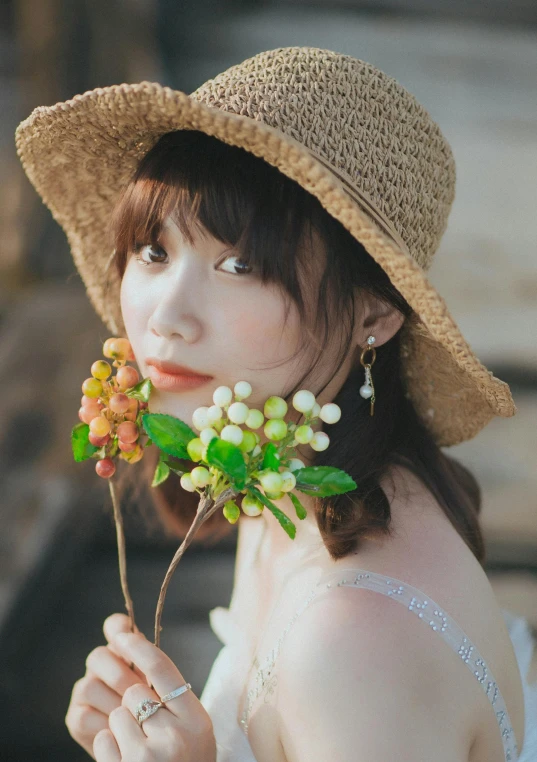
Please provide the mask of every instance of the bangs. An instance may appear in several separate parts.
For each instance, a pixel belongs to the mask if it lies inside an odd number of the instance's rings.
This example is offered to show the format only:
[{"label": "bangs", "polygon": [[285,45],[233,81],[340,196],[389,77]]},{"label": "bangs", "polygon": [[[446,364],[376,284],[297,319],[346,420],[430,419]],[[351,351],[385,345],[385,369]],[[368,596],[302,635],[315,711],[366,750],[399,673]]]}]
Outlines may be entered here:
[{"label": "bangs", "polygon": [[124,274],[129,252],[141,244],[157,244],[167,217],[171,217],[187,241],[192,245],[194,228],[202,235],[208,234],[224,244],[234,247],[243,261],[254,266],[263,283],[277,283],[296,303],[302,316],[304,311],[304,299],[298,277],[298,264],[307,269],[311,261],[312,241],[307,239],[316,218],[325,213],[316,199],[269,164],[240,148],[228,145],[199,131],[183,130],[164,134],[142,160],[128,187],[113,212],[110,229],[115,251],[114,263],[121,278]]}]

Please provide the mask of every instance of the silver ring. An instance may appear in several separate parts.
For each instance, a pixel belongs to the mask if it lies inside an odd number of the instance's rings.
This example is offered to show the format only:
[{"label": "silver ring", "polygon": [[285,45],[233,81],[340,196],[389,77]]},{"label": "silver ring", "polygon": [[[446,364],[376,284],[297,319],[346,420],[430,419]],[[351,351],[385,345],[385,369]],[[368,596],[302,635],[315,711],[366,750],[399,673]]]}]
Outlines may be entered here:
[{"label": "silver ring", "polygon": [[188,690],[192,688],[190,683],[186,683],[186,684],[165,695],[165,696],[160,699],[161,703],[163,704],[181,695]]},{"label": "silver ring", "polygon": [[140,727],[144,721],[157,712],[159,708],[163,707],[165,702],[167,702],[181,695],[192,687],[190,683],[186,683],[186,684],[167,694],[158,701],[151,698],[146,698],[139,702],[135,710],[135,715]]}]

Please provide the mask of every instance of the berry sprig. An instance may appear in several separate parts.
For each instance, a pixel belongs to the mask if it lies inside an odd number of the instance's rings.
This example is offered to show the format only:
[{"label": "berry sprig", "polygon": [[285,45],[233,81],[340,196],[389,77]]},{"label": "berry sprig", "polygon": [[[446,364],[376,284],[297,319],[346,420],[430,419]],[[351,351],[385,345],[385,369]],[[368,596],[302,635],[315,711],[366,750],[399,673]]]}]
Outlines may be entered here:
[{"label": "berry sprig", "polygon": [[[340,490],[327,493],[327,477],[332,477],[332,487],[347,487],[343,491],[354,488],[340,469],[315,468],[304,471],[304,463],[296,457],[296,446],[307,444],[317,451],[324,451],[331,441],[326,433],[313,428],[318,422],[335,423],[342,417],[339,405],[330,402],[320,407],[311,391],[301,390],[294,395],[292,402],[294,409],[304,415],[304,421],[301,425],[283,420],[288,412],[287,402],[280,396],[271,396],[266,401],[262,410],[251,408],[244,402],[252,393],[252,386],[247,381],[239,381],[232,390],[226,386],[220,386],[213,393],[213,406],[198,407],[192,415],[192,424],[200,432],[186,443],[186,450],[190,460],[201,464],[181,476],[181,486],[190,492],[206,490],[213,499],[232,484],[244,495],[241,506],[245,515],[258,516],[266,505],[276,514],[285,530],[293,540],[297,528],[271,502],[263,501],[263,495],[269,500],[279,500],[289,493],[300,519],[305,517],[305,511],[300,509],[298,498],[290,493],[296,488],[319,494],[321,476],[325,486],[324,494],[337,494]],[[227,500],[222,511],[231,524],[239,519],[240,511],[234,500]],[[161,466],[157,470],[156,479],[164,480],[168,474]],[[256,431],[262,427],[268,442],[260,445],[261,438]],[[244,487],[237,483],[238,471],[244,471]],[[245,468],[241,469],[239,453],[241,453]],[[339,486],[333,483],[334,476],[340,480]],[[233,446],[217,444],[218,440]],[[226,457],[229,462],[227,472],[225,466]],[[297,471],[300,483],[297,488]],[[158,434],[154,438],[158,445]],[[166,462],[165,455],[161,462]]]},{"label": "berry sprig", "polygon": [[[117,534],[121,579],[126,605],[134,632],[134,613],[127,585],[124,535],[121,515],[112,480],[116,469],[114,458],[119,457],[132,464],[142,459],[146,447],[153,445],[159,449],[159,458],[152,482],[153,487],[160,485],[174,472],[180,476],[180,484],[186,491],[199,493],[200,498],[196,515],[181,545],[174,556],[162,584],[155,616],[155,646],[159,646],[162,613],[167,589],[178,563],[201,525],[217,510],[222,509],[227,520],[233,524],[239,519],[241,507],[245,515],[258,516],[266,507],[270,510],[291,539],[295,538],[296,526],[284,512],[271,501],[288,496],[300,520],[308,514],[294,490],[313,496],[322,497],[345,493],[356,488],[356,483],[347,473],[334,467],[316,466],[306,467],[297,456],[297,446],[308,444],[314,451],[325,451],[331,442],[329,437],[323,430],[316,430],[320,422],[334,424],[341,418],[341,409],[333,402],[319,406],[312,392],[304,389],[297,392],[292,399],[293,408],[304,417],[300,424],[285,421],[288,410],[287,402],[280,396],[270,396],[260,410],[245,403],[252,393],[252,386],[246,381],[239,381],[234,387],[220,386],[213,392],[212,405],[197,408],[192,415],[193,429],[182,420],[170,415],[149,412],[148,406],[153,385],[149,379],[140,380],[137,370],[126,363],[135,359],[130,344],[125,338],[110,338],[104,343],[103,353],[117,370],[114,377],[110,363],[100,360],[92,364],[90,377],[82,385],[83,396],[79,416],[81,422],[72,430],[72,447],[75,460],[97,459],[96,472],[108,480],[113,503]],[[262,426],[267,441],[262,444],[258,431]],[[184,470],[184,460],[196,464],[189,470]],[[242,495],[240,509],[235,500]]]},{"label": "berry sprig", "polygon": [[[121,584],[132,631],[135,631],[134,610],[127,582],[125,541],[122,517],[112,478],[117,468],[113,459],[117,456],[132,464],[143,458],[144,448],[148,443],[140,422],[142,411],[146,409],[151,390],[151,383],[149,379],[140,382],[138,370],[126,363],[135,359],[130,343],[126,338],[113,338],[106,339],[103,346],[103,355],[113,362],[98,360],[91,365],[91,376],[83,382],[81,406],[78,413],[80,423],[74,427],[71,433],[72,450],[75,461],[79,462],[92,458],[97,460],[95,470],[99,476],[108,480],[113,505],[116,530]],[[112,367],[117,368],[117,373],[113,375]]]},{"label": "berry sprig", "polygon": [[81,405],[78,415],[81,423],[72,430],[73,455],[78,462],[90,457],[97,459],[95,469],[97,474],[103,478],[110,479],[117,469],[113,458],[117,456],[132,464],[142,459],[147,441],[141,423],[142,411],[147,408],[151,387],[149,378],[140,382],[138,371],[125,363],[134,359],[130,342],[123,338],[109,338],[103,344],[103,353],[117,369],[115,377],[109,362],[102,360],[95,361],[91,367],[91,376],[83,382]]}]

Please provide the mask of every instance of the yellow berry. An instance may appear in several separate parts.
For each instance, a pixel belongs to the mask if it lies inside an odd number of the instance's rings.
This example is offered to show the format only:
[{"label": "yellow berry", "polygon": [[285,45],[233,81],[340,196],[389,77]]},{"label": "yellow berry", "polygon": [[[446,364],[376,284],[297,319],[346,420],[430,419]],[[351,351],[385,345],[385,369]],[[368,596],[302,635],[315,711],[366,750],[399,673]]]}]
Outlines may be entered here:
[{"label": "yellow berry", "polygon": [[326,433],[322,431],[317,431],[314,435],[310,441],[309,444],[312,449],[316,451],[323,451],[328,448],[330,441],[329,437]]},{"label": "yellow berry", "polygon": [[221,439],[229,442],[236,445],[240,445],[242,441],[244,436],[244,432],[240,427],[236,425],[231,424],[225,426],[222,430],[221,435]]},{"label": "yellow berry", "polygon": [[248,413],[246,420],[246,426],[251,429],[256,429],[260,428],[263,424],[265,419],[263,414],[259,409],[251,408]]},{"label": "yellow berry", "polygon": [[238,519],[240,515],[240,511],[237,505],[231,500],[228,500],[224,505],[223,509],[223,513],[225,517],[230,523],[235,524]]},{"label": "yellow berry", "polygon": [[244,513],[249,516],[256,516],[260,515],[264,507],[263,503],[262,503],[256,498],[247,494],[242,499],[241,507]]},{"label": "yellow berry", "polygon": [[103,347],[103,352],[104,356],[121,362],[131,361],[134,360],[134,356],[130,342],[125,338],[114,338],[106,341]]},{"label": "yellow berry", "polygon": [[209,427],[203,429],[200,433],[199,437],[204,445],[208,445],[213,438],[217,438],[218,434],[214,428]]},{"label": "yellow berry", "polygon": [[305,444],[309,442],[314,437],[314,432],[310,425],[301,425],[295,430],[294,435],[297,442],[301,444]]},{"label": "yellow berry", "polygon": [[292,472],[288,470],[279,473],[282,479],[282,488],[281,488],[283,492],[287,492],[291,491],[295,488],[296,484],[296,478]]},{"label": "yellow berry", "polygon": [[271,396],[266,400],[263,411],[266,418],[273,419],[283,419],[287,411],[288,407],[287,402],[282,397],[276,396]]},{"label": "yellow berry", "polygon": [[129,463],[133,464],[141,460],[144,454],[144,451],[140,444],[137,444],[134,450],[128,452],[124,451],[120,453],[120,457]]},{"label": "yellow berry", "polygon": [[287,432],[287,427],[286,422],[282,420],[277,418],[272,418],[268,420],[264,427],[264,432],[266,436],[269,440],[276,441],[282,440],[286,436]]},{"label": "yellow berry", "polygon": [[316,402],[315,397],[311,391],[305,390],[300,390],[294,395],[292,403],[294,408],[298,411],[304,413],[309,413],[313,408]]},{"label": "yellow berry", "polygon": [[201,460],[203,445],[201,439],[196,437],[189,441],[186,447],[188,454],[192,460],[196,462]]},{"label": "yellow berry", "polygon": [[92,364],[91,368],[91,372],[92,376],[96,379],[102,380],[106,380],[111,374],[111,367],[106,361],[102,360],[98,360]]},{"label": "yellow berry", "polygon": [[97,437],[104,437],[111,432],[111,425],[108,419],[103,416],[98,416],[93,418],[89,424],[90,432]]},{"label": "yellow berry", "polygon": [[190,474],[192,482],[195,487],[202,488],[206,486],[209,482],[211,477],[210,472],[206,468],[202,466],[198,466],[193,469]]},{"label": "yellow berry", "polygon": [[270,492],[275,493],[281,491],[283,482],[282,477],[279,473],[272,471],[268,471],[261,474],[259,480],[263,488],[266,492]]},{"label": "yellow berry", "polygon": [[196,488],[191,478],[190,474],[184,473],[180,479],[180,483],[183,489],[190,492],[195,492]]},{"label": "yellow berry", "polygon": [[243,431],[243,439],[239,445],[239,449],[243,452],[249,453],[249,452],[253,451],[257,444],[257,438],[254,432],[248,431]]},{"label": "yellow berry", "polygon": [[84,395],[89,398],[98,398],[102,393],[103,389],[101,381],[92,377],[85,380],[82,385],[82,390]]}]

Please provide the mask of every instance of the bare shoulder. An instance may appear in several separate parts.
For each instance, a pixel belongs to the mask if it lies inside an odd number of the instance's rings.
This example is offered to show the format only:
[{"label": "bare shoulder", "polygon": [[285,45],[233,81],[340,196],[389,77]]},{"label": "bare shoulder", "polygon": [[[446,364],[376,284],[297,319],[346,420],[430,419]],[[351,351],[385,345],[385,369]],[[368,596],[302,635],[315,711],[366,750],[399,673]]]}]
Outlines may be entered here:
[{"label": "bare shoulder", "polygon": [[[452,706],[456,699],[444,685],[443,674],[447,664],[437,656],[438,647],[422,624],[408,614],[405,607],[396,605],[388,598],[369,590],[341,586],[336,590],[321,593],[302,614],[291,629],[279,657],[278,714],[281,740],[288,762],[314,762],[327,759],[381,760],[404,759],[467,760],[472,738],[463,719],[453,716]],[[445,721],[451,706],[450,723]]]}]

